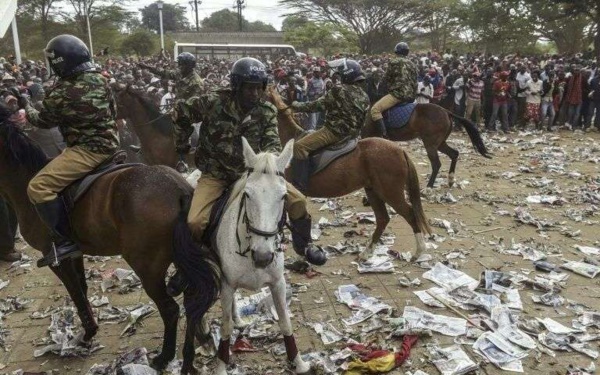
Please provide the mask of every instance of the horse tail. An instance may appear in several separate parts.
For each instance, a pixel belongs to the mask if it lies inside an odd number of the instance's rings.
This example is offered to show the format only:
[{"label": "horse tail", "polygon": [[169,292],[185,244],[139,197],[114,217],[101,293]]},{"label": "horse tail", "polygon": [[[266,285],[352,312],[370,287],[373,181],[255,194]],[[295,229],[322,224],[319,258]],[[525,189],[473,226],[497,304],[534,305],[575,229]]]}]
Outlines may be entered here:
[{"label": "horse tail", "polygon": [[173,262],[186,279],[188,286],[184,292],[184,298],[183,303],[185,308],[188,325],[194,326],[197,337],[207,339],[209,334],[201,320],[219,296],[221,274],[219,261],[215,254],[203,247],[197,245],[187,223],[187,218],[190,207],[191,198],[188,194],[181,198],[181,209],[175,225],[173,240],[174,249],[173,254]]},{"label": "horse tail", "polygon": [[424,213],[421,201],[420,189],[418,175],[414,164],[404,149],[402,151],[407,164],[408,176],[407,184],[409,200],[412,206],[416,221],[417,226],[421,231],[423,233],[431,234],[432,232]]},{"label": "horse tail", "polygon": [[444,108],[445,111],[453,118],[459,122],[463,125],[473,145],[480,154],[485,157],[491,159],[491,155],[487,149],[484,143],[480,133],[475,123],[463,117],[457,115],[449,110]]}]

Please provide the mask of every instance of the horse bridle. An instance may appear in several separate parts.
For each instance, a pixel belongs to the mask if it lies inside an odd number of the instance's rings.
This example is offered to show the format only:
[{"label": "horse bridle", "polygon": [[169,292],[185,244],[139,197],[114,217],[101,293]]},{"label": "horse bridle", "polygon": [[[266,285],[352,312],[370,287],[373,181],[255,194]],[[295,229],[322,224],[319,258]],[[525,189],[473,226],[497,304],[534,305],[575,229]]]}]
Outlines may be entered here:
[{"label": "horse bridle", "polygon": [[[281,217],[275,230],[270,231],[266,231],[253,226],[248,216],[246,208],[246,201],[248,197],[248,193],[244,192],[241,199],[238,216],[246,226],[246,238],[249,238],[251,233],[266,239],[278,236],[278,235],[282,234],[286,221],[286,211],[284,206]],[[241,240],[239,234],[239,230],[236,230],[236,237],[238,244],[238,249],[237,254],[246,257],[248,253],[254,251],[248,246],[243,252],[241,249]],[[283,252],[279,241],[276,240],[275,246],[276,248],[276,252]],[[276,174],[281,177],[285,177],[282,172],[277,172]],[[248,174],[254,172],[253,168],[248,168]],[[285,196],[281,198],[284,200]]]}]

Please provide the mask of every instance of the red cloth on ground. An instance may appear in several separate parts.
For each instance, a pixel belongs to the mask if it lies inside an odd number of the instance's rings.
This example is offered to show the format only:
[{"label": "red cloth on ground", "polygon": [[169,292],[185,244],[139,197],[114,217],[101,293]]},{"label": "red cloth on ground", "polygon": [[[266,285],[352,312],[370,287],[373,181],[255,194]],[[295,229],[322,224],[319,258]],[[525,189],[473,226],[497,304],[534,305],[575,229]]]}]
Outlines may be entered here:
[{"label": "red cloth on ground", "polygon": [[404,363],[409,356],[412,348],[418,341],[418,336],[412,335],[404,335],[401,350],[395,354],[395,358],[396,366],[399,366]]}]

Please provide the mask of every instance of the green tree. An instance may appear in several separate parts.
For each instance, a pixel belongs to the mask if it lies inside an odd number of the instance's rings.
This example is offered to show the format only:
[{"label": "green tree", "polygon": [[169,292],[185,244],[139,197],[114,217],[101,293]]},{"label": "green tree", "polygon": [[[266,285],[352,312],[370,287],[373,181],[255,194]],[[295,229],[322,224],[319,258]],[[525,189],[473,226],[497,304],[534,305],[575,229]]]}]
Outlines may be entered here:
[{"label": "green tree", "polygon": [[49,30],[49,24],[56,13],[56,6],[61,0],[26,0],[18,3],[18,14],[26,14],[39,22],[40,29],[39,30],[40,36],[42,40],[48,40],[51,38],[48,32]]},{"label": "green tree", "polygon": [[154,40],[155,38],[153,34],[146,30],[140,29],[130,35],[124,38],[121,44],[120,49],[121,52],[126,55],[130,55],[135,54],[139,56],[148,56],[156,53],[156,45]]},{"label": "green tree", "polygon": [[432,0],[423,3],[418,12],[420,21],[419,26],[423,32],[422,36],[427,38],[429,42],[431,51],[444,51],[447,47],[448,41],[452,36],[457,35],[461,26],[459,18],[459,13],[462,9],[460,0]]},{"label": "green tree", "polygon": [[[205,18],[201,21],[201,31],[206,32],[235,32],[239,31],[239,21],[237,13],[225,8],[223,9],[212,13],[209,17]],[[250,22],[243,17],[242,18],[242,28],[244,32],[273,32],[277,30],[272,25],[259,21]]]},{"label": "green tree", "polygon": [[[327,0],[279,0],[279,4],[297,11],[287,15],[302,16],[314,21],[331,23],[343,29],[349,30],[356,34],[362,53],[371,53],[380,42],[379,38],[385,35],[381,32],[393,30],[396,37],[416,28],[418,19],[413,16],[422,2],[414,0]],[[391,39],[388,35],[387,39]]]},{"label": "green tree", "polygon": [[350,33],[346,30],[340,30],[338,26],[331,23],[320,23],[308,21],[303,24],[297,23],[291,28],[288,22],[284,28],[284,38],[286,42],[291,44],[301,51],[317,50],[322,55],[331,55],[338,52],[356,52],[358,44],[353,33]]},{"label": "green tree", "polygon": [[572,17],[583,16],[589,17],[593,37],[594,51],[597,59],[600,59],[600,2],[596,0],[554,0],[554,3],[560,7],[562,15],[567,18],[567,20],[571,19]]},{"label": "green tree", "polygon": [[[184,6],[163,3],[162,15],[163,19],[163,31],[180,31],[189,29],[189,24],[186,15],[186,10]],[[157,3],[153,3],[141,9],[140,10],[142,17],[142,23],[145,27],[158,33],[160,32],[159,10],[158,9]]]}]

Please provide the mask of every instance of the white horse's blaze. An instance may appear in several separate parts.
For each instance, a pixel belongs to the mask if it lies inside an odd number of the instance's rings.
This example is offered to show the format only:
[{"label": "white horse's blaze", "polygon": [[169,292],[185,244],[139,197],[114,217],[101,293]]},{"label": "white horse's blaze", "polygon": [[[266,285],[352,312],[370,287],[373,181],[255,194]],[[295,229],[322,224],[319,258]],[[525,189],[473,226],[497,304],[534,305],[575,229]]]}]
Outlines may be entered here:
[{"label": "white horse's blaze", "polygon": [[[291,159],[293,150],[293,141],[288,142],[279,157],[271,154],[255,154],[244,137],[242,138],[243,152],[247,168],[251,171],[244,181],[238,181],[233,190],[231,200],[221,220],[217,235],[218,252],[221,260],[223,276],[221,295],[221,300],[223,315],[221,331],[222,340],[219,350],[219,357],[216,371],[216,375],[226,375],[226,369],[229,358],[229,342],[233,329],[234,294],[236,289],[241,288],[256,290],[266,285],[270,288],[276,310],[279,317],[280,329],[285,336],[294,335],[285,300],[285,291],[286,287],[283,264],[283,254],[277,251],[278,243],[276,234],[271,237],[270,233],[277,229],[283,210],[286,182],[282,176]],[[296,373],[301,374],[310,370],[310,366],[301,359],[300,353],[291,353]],[[272,262],[263,268],[255,268],[252,251],[257,259],[263,259],[270,254],[274,254]],[[242,198],[245,194],[246,221],[239,217]],[[247,247],[251,250],[244,256],[240,255]],[[257,230],[249,230],[249,225]],[[261,236],[254,232],[264,232]]]}]

